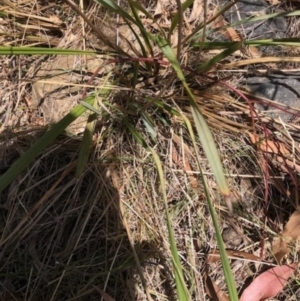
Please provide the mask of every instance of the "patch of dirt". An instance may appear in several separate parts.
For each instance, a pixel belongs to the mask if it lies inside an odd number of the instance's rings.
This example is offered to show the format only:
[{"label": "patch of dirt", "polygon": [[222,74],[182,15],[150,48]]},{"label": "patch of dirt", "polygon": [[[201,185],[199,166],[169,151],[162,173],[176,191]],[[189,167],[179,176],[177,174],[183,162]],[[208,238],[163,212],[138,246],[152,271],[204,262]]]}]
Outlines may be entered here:
[{"label": "patch of dirt", "polygon": [[[103,56],[97,55],[78,56],[74,55],[63,55],[51,58],[42,64],[35,76],[34,82],[32,86],[32,104],[31,109],[38,109],[39,115],[43,120],[43,124],[52,124],[57,122],[63,117],[82,100],[82,90],[96,91],[105,80],[105,75],[113,68],[114,64],[106,65]],[[120,26],[114,29],[106,23],[102,23],[102,28],[106,28],[105,33],[113,43],[119,42],[119,46],[126,52],[133,55],[135,50],[139,49],[136,37],[128,26]],[[88,117],[88,112],[68,127],[68,131],[75,134],[83,131]],[[89,43],[90,49],[98,49],[102,51],[108,49],[94,36],[89,34]],[[93,81],[87,86],[86,84],[96,71],[97,79]],[[100,72],[96,70],[103,65]],[[71,39],[76,40],[74,34]],[[91,90],[91,85],[95,87]]]},{"label": "patch of dirt", "polygon": [[[76,106],[82,98],[82,88],[98,67],[103,64],[103,59],[100,57],[93,57],[89,56],[85,58],[82,56],[66,55],[68,56],[59,56],[52,58],[43,64],[37,73],[32,88],[32,109],[38,109],[40,117],[42,117],[45,125],[55,123],[62,119],[70,110]],[[75,133],[82,132],[88,117],[88,113],[79,118],[72,124],[69,126],[68,131]],[[103,76],[106,72],[105,67],[101,72]],[[97,84],[101,86],[101,80],[98,79],[98,83]]]}]

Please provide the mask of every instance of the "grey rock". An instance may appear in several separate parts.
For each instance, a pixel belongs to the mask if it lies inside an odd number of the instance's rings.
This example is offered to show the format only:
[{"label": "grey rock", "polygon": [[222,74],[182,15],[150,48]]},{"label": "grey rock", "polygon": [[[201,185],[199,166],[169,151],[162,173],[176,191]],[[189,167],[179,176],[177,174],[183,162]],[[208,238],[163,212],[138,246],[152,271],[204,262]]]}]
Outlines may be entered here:
[{"label": "grey rock", "polygon": [[[276,74],[265,76],[258,77],[258,76],[247,78],[245,84],[250,92],[256,96],[266,98],[271,100],[276,101],[289,107],[296,108],[300,108],[300,74],[287,74]],[[270,116],[274,118],[280,117],[283,121],[288,122],[298,113],[291,109],[284,111],[266,103],[261,103],[258,107],[259,111],[264,111]],[[290,111],[291,113],[287,112]]]},{"label": "grey rock", "polygon": [[[238,30],[248,39],[254,39],[279,38],[283,37],[288,27],[285,18],[279,16],[279,18],[264,20],[245,24],[235,27]],[[244,20],[250,17],[256,17],[264,15],[271,13],[269,5],[266,1],[262,0],[241,0],[224,13],[225,18],[230,24]],[[226,2],[227,4],[230,2]]]},{"label": "grey rock", "polygon": [[[271,6],[264,0],[241,0],[223,14],[224,19],[233,26],[236,31],[241,35],[242,39],[252,40],[261,39],[273,39],[286,37],[286,33],[288,30],[288,25],[286,18],[282,17],[246,23],[241,25],[233,25],[237,22],[253,17],[261,16],[272,13],[276,13],[280,12]],[[266,55],[278,55],[282,50],[282,46],[260,46],[257,48]],[[212,31],[207,34],[208,39],[218,41],[229,41],[229,38],[224,35],[221,31]],[[232,1],[224,0],[220,0],[220,5],[224,6],[229,4]]]}]

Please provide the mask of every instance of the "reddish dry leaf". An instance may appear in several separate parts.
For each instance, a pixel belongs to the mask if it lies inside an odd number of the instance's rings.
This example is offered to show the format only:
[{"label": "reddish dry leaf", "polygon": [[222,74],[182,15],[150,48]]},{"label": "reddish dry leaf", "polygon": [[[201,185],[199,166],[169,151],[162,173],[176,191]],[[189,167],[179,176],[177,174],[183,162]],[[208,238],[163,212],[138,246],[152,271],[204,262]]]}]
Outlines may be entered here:
[{"label": "reddish dry leaf", "polygon": [[291,251],[291,249],[287,245],[293,241],[295,241],[300,240],[300,206],[298,206],[293,214],[291,215],[289,220],[280,234],[280,237],[275,238],[272,244],[272,252],[274,255],[277,261],[280,262],[283,257]]},{"label": "reddish dry leaf", "polygon": [[[282,142],[277,141],[273,140],[263,139],[257,135],[252,134],[248,132],[250,140],[258,149],[260,151],[268,154],[268,158],[271,160],[274,165],[276,165],[280,166],[281,170],[284,172],[289,172],[290,170],[294,170],[298,172],[300,172],[300,165],[296,164],[293,159],[293,155],[286,147]],[[261,155],[262,164],[265,164],[264,159]]]},{"label": "reddish dry leaf", "polygon": [[294,263],[290,265],[277,266],[266,271],[260,275],[256,278],[254,280],[244,291],[239,301],[263,301],[269,298],[276,296],[283,288],[285,286],[288,279],[294,272],[297,267],[298,263]]},{"label": "reddish dry leaf", "polygon": [[257,146],[260,151],[278,155],[280,155],[286,157],[290,156],[291,155],[289,150],[286,148],[284,144],[277,141],[273,141],[268,139],[263,139],[257,135],[251,134],[253,133],[248,133],[250,138],[251,142]]}]

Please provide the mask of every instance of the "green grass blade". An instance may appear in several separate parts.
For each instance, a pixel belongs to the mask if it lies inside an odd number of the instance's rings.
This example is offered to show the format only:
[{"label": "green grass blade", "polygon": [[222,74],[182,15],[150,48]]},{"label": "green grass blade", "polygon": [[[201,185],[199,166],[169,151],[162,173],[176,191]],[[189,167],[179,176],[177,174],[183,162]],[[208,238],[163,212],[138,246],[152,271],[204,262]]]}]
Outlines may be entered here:
[{"label": "green grass blade", "polygon": [[118,14],[124,18],[124,20],[129,21],[138,26],[140,25],[138,24],[137,24],[135,19],[127,12],[119,6],[118,7],[117,3],[111,0],[94,0],[99,3],[104,7],[110,11],[115,13]]},{"label": "green grass blade", "polygon": [[[292,46],[299,47],[300,45],[300,38],[283,38],[279,39],[275,39],[253,40],[246,40],[242,41],[243,44],[247,46],[263,46],[261,45],[270,46]],[[229,48],[234,46],[234,45],[239,42],[230,41],[220,42],[216,41],[212,41],[210,42],[196,43],[192,43],[191,46],[196,48],[200,47],[203,49],[208,50]]]},{"label": "green grass blade", "polygon": [[[216,234],[217,241],[219,248],[224,275],[228,290],[231,301],[238,301],[236,287],[233,276],[228,259],[224,244],[221,233],[219,227],[216,215],[207,185],[206,180],[201,167],[200,160],[199,156],[196,150],[196,159],[199,171],[200,171],[202,181],[204,189],[207,202],[209,206],[210,214],[212,218]],[[184,120],[191,138],[193,145],[194,149],[197,150],[196,142],[192,127],[190,122],[188,118],[182,114],[181,115]]]},{"label": "green grass blade", "polygon": [[208,42],[199,42],[191,43],[191,46],[195,48],[200,48],[204,50],[225,49],[230,47],[234,44],[238,42],[230,41],[223,42],[215,41],[210,41]]},{"label": "green grass blade", "polygon": [[144,124],[147,131],[150,135],[153,140],[154,141],[155,141],[157,134],[154,123],[152,119],[146,112],[142,111],[141,114],[141,118]]},{"label": "green grass blade", "polygon": [[176,72],[179,79],[184,83],[182,84],[186,84],[186,81],[183,73],[181,69],[177,59],[172,49],[168,43],[165,39],[158,35],[154,36],[155,35],[150,35],[151,39],[158,45]]},{"label": "green grass blade", "polygon": [[180,116],[179,112],[171,106],[165,103],[165,101],[157,100],[158,99],[152,100],[154,99],[149,99],[145,98],[154,104],[157,108],[165,110],[167,112],[172,115],[179,116]]},{"label": "green grass blade", "polygon": [[[134,1],[128,0],[129,3],[131,7],[131,9],[136,21],[136,24],[138,24],[140,28],[144,28],[143,29],[141,32],[143,38],[146,46],[147,46],[148,51],[151,55],[153,58],[154,54],[153,51],[152,46],[145,28],[137,12],[138,6],[136,6]],[[141,48],[143,52],[143,56],[146,57],[148,56],[145,50],[143,43],[141,43],[140,39],[138,35],[138,34],[133,31],[133,32],[138,40]]]},{"label": "green grass blade", "polygon": [[137,2],[131,1],[130,1],[134,6],[137,9],[143,13],[146,17],[150,19],[154,22],[155,22],[153,16],[141,5]]},{"label": "green grass blade", "polygon": [[145,16],[151,20],[152,20],[153,24],[154,22],[155,24],[159,30],[160,34],[162,34],[165,38],[165,32],[162,27],[158,24],[152,15],[141,5],[137,2],[133,2],[132,0],[132,2],[135,8],[142,12]]},{"label": "green grass blade", "polygon": [[[97,117],[97,113],[94,113],[89,115],[88,119],[81,144],[79,148],[78,162],[77,163],[75,175],[78,179],[81,176],[85,168],[90,152],[91,147],[93,143],[93,136]],[[95,107],[97,104],[96,98],[95,96],[94,101],[91,105],[91,106]],[[87,104],[86,102],[83,103]]]},{"label": "green grass blade", "polygon": [[280,39],[272,39],[256,40],[252,40],[244,41],[245,46],[246,45],[253,46],[269,45],[267,46],[278,46],[276,45],[283,46],[294,46],[299,47],[300,45],[300,38],[282,38]]},{"label": "green grass blade", "polygon": [[18,47],[10,46],[12,47],[4,46],[0,46],[0,55],[52,55],[92,55],[98,53],[94,51],[85,51],[79,50],[63,49],[52,48],[36,47]]},{"label": "green grass blade", "polygon": [[233,44],[225,50],[217,55],[200,66],[195,69],[199,72],[203,72],[207,71],[211,68],[213,67],[219,62],[233,53],[241,48],[243,44],[242,42],[236,42]]},{"label": "green grass blade", "polygon": [[84,106],[84,107],[88,109],[94,113],[98,115],[101,115],[101,111],[100,111],[94,107],[95,106],[89,104],[89,103],[85,101],[81,101],[80,104]]},{"label": "green grass blade", "polygon": [[[278,13],[269,14],[255,17],[250,17],[236,22],[211,29],[211,27],[206,34],[210,34],[214,32],[218,32],[226,29],[227,28],[234,27],[245,24],[250,23],[262,21],[274,18],[280,17],[284,17],[299,16],[300,14],[300,10],[296,10],[298,11],[294,11]],[[185,38],[184,43],[188,42],[189,41],[195,41],[199,39],[203,34],[201,30],[203,26],[202,24],[198,25],[189,36]],[[227,5],[218,12],[217,13],[213,18],[211,18],[207,24],[209,24],[215,20],[226,11],[239,0],[235,0],[237,1],[232,2],[228,5]]]},{"label": "green grass blade", "polygon": [[[281,39],[277,39],[255,40],[247,40],[242,42],[244,45],[249,46],[289,46],[300,47],[300,39],[298,38],[293,38],[287,39],[283,38]],[[224,49],[232,47],[233,45],[237,43],[238,42],[233,42],[227,41],[229,42],[212,42],[196,43],[192,43],[192,45],[191,46],[196,48],[201,47],[201,49],[209,50],[216,49]]]},{"label": "green grass blade", "polygon": [[[46,147],[74,121],[83,114],[86,110],[86,108],[80,104],[76,106],[73,110],[47,131],[42,137],[15,162],[0,178],[0,193],[30,164]],[[93,104],[95,96],[90,96],[84,101],[90,104]]]},{"label": "green grass blade", "polygon": [[233,275],[232,272],[229,262],[225,247],[222,236],[220,231],[216,214],[210,195],[207,185],[206,180],[203,174],[202,170],[200,170],[205,193],[207,202],[208,204],[214,227],[216,234],[217,241],[221,258],[222,268],[223,266],[224,275],[230,299],[230,301],[237,301],[239,300]]},{"label": "green grass blade", "polygon": [[167,197],[166,193],[166,189],[162,166],[160,159],[156,153],[153,149],[149,147],[150,152],[151,152],[155,162],[157,169],[159,177],[162,190],[163,199],[166,213],[168,231],[171,250],[174,269],[175,275],[175,280],[177,292],[178,300],[181,301],[186,301],[190,300],[190,297],[184,281],[183,273],[182,268],[180,261],[176,244],[175,237],[171,222],[168,211]]},{"label": "green grass blade", "polygon": [[83,172],[89,157],[90,150],[93,144],[93,136],[95,128],[97,117],[99,115],[103,116],[102,112],[97,109],[97,100],[102,101],[102,97],[108,94],[110,90],[108,87],[105,87],[108,79],[111,77],[111,73],[108,73],[102,86],[103,88],[99,90],[94,98],[94,102],[91,104],[85,101],[80,102],[83,106],[93,112],[93,114],[90,114],[85,128],[84,134],[79,150],[79,156],[75,175],[78,179],[82,174]]},{"label": "green grass blade", "polygon": [[280,17],[284,17],[299,16],[300,14],[300,10],[295,10],[297,11],[292,11],[277,13],[263,15],[254,17],[250,17],[227,25],[215,28],[213,31],[217,31],[225,29],[229,27],[235,27],[240,25],[247,24],[255,22],[263,21],[265,20],[272,19]]},{"label": "green grass blade", "polygon": [[139,143],[145,148],[148,149],[148,145],[142,136],[132,125],[125,117],[123,120],[123,121],[133,136],[137,141]]},{"label": "green grass blade", "polygon": [[213,172],[217,180],[222,193],[226,196],[230,195],[229,190],[221,162],[219,153],[215,145],[213,137],[204,117],[200,112],[198,108],[194,106],[191,106],[193,117],[198,135],[200,138],[204,150]]},{"label": "green grass blade", "polygon": [[188,36],[184,39],[183,43],[186,43],[190,41],[194,41],[194,40],[199,38],[199,37],[203,36],[203,29],[205,24],[206,26],[206,32],[208,28],[212,28],[210,24],[214,21],[220,16],[222,15],[234,5],[241,0],[234,0],[220,9],[213,17],[206,21],[206,23],[203,22],[194,28],[193,32]]},{"label": "green grass blade", "polygon": [[169,215],[168,208],[166,189],[162,166],[161,162],[156,152],[150,147],[149,147],[147,143],[140,133],[132,126],[128,120],[124,118],[124,122],[130,132],[137,141],[139,143],[148,150],[150,151],[156,164],[162,190],[164,204],[166,215],[170,246],[171,248],[172,259],[174,268],[175,280],[178,298],[179,301],[188,301],[190,300],[188,291],[185,284],[183,274],[182,268],[178,254],[174,233]]},{"label": "green grass blade", "polygon": [[131,22],[137,26],[139,28],[143,38],[146,46],[147,46],[149,52],[150,52],[152,56],[153,54],[152,46],[149,40],[147,32],[144,27],[144,26],[139,17],[136,11],[137,6],[132,3],[132,1],[129,1],[134,17],[132,17],[132,16],[113,1],[109,0],[95,0],[98,2],[103,6],[109,10],[123,17],[123,18],[127,23],[131,30],[131,31],[135,36],[140,46],[143,53],[143,56],[147,57],[148,56],[146,52],[145,48],[137,32],[135,31],[130,23]]},{"label": "green grass blade", "polygon": [[165,40],[160,37],[152,37],[161,49],[164,54],[172,65],[178,76],[180,80],[181,80],[188,95],[189,99],[196,125],[196,128],[205,153],[208,159],[213,172],[220,190],[225,196],[230,195],[229,190],[219,155],[211,133],[209,128],[206,122],[199,109],[195,99],[190,89],[187,84],[183,73],[178,62],[174,53],[171,48]]},{"label": "green grass blade", "polygon": [[[214,28],[215,29],[210,30],[210,33],[217,32],[223,30],[225,30],[227,28],[234,27],[232,28],[242,25],[257,22],[263,21],[265,20],[272,19],[280,17],[284,17],[299,16],[300,14],[300,10],[296,10],[296,11],[283,12],[279,13],[268,14],[259,16],[251,16],[248,18],[229,24]],[[200,33],[196,33],[192,38],[194,40],[199,38],[200,37]]]}]

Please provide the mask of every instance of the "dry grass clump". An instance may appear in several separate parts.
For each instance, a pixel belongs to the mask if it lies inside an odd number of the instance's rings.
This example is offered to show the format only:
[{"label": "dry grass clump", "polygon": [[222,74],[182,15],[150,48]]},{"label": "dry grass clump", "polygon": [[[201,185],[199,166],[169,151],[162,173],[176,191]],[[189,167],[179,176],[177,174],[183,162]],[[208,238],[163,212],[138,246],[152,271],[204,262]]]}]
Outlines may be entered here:
[{"label": "dry grass clump", "polygon": [[[45,65],[62,68],[68,77],[58,78],[51,74],[52,83],[68,88],[48,90],[39,101],[44,102],[49,93],[57,100],[63,94],[62,101],[75,96],[75,104],[87,93],[98,92],[97,120],[87,164],[82,175],[75,177],[82,131],[70,136],[61,135],[43,151],[36,159],[2,194],[0,200],[1,223],[0,258],[0,298],[7,300],[19,298],[23,300],[110,300],[177,300],[165,211],[157,168],[150,153],[125,125],[129,123],[158,154],[163,165],[169,211],[187,286],[192,300],[210,300],[209,279],[226,292],[225,277],[219,261],[218,246],[196,160],[198,156],[207,181],[211,198],[218,213],[218,218],[239,291],[245,286],[245,280],[256,275],[266,263],[259,259],[273,260],[269,252],[270,242],[293,210],[293,201],[297,202],[297,171],[299,171],[298,124],[286,124],[256,111],[255,102],[248,93],[234,88],[240,79],[228,70],[205,74],[195,71],[194,66],[214,56],[216,52],[208,51],[202,56],[187,47],[183,51],[182,65],[196,101],[215,138],[231,191],[234,214],[230,213],[220,193],[198,138],[194,149],[184,116],[194,124],[188,98],[168,62],[138,61],[136,58],[141,50],[131,31],[122,23],[119,36],[112,30],[116,16],[108,15],[104,9],[88,0],[84,8],[87,17],[107,34],[111,43],[116,43],[116,35],[121,41],[114,49],[121,48],[134,59],[109,57],[114,62],[106,69],[96,70],[107,59],[103,54],[96,57],[98,61],[91,67],[86,56],[79,60],[77,65],[65,67],[49,56],[2,57],[3,67],[9,73],[1,88],[1,133],[0,160],[3,174],[47,128],[41,127],[41,119],[46,120],[45,111],[40,112],[40,106],[32,107],[33,90],[32,85]],[[44,45],[83,49],[103,48],[103,41],[97,41],[97,32],[91,31],[67,4],[50,3],[46,8],[39,0],[34,6],[26,1],[17,6],[6,0],[0,11],[11,10],[3,17],[7,23],[2,29],[8,33],[1,38],[4,45]],[[156,11],[161,25],[170,26],[170,17]],[[186,16],[191,19],[204,12],[195,5]],[[158,29],[143,16],[147,29],[153,33]],[[292,289],[284,293],[292,297],[297,286],[292,282]],[[189,35],[193,29],[187,26],[181,38]],[[228,57],[225,64],[234,62],[238,58]],[[284,181],[282,174],[286,174],[290,181]],[[59,104],[51,112],[60,111]],[[106,87],[110,92],[100,94]],[[170,41],[176,45],[178,38]],[[216,68],[223,69],[221,62]],[[212,3],[209,13],[213,13]]]},{"label": "dry grass clump", "polygon": [[[62,137],[56,144],[49,147],[41,157],[14,183],[2,195],[2,211],[3,215],[2,234],[2,292],[8,294],[8,292],[30,299],[62,300],[83,298],[87,299],[99,294],[94,287],[101,283],[102,290],[106,286],[107,293],[114,293],[116,298],[121,300],[120,296],[125,294],[122,284],[126,281],[126,274],[121,274],[130,269],[132,258],[126,240],[125,232],[120,219],[118,194],[107,175],[109,164],[103,163],[91,164],[81,179],[75,179],[72,172],[76,164],[74,151],[78,146],[78,140]],[[12,148],[17,147],[18,141]],[[19,146],[19,152],[23,149]]]},{"label": "dry grass clump", "polygon": [[[57,300],[93,300],[99,297],[99,289],[104,291],[117,300],[146,300],[145,290],[159,300],[167,299],[171,300],[174,295],[168,238],[156,169],[148,153],[123,129],[117,119],[102,135],[102,142],[93,148],[86,171],[79,179],[74,178],[74,172],[80,139],[61,137],[40,156],[3,194],[1,199],[3,219],[2,246],[2,268],[3,294],[11,293],[15,296],[24,296],[28,299]],[[217,248],[214,233],[204,195],[200,186],[194,160],[186,134],[179,127],[170,138],[159,134],[157,150],[164,162],[170,213],[187,282],[191,286],[193,299],[205,300],[203,277],[208,253]],[[241,149],[241,139],[226,139],[219,145],[229,170],[233,172],[231,185],[237,192],[242,185],[236,180],[249,179],[262,182],[260,178],[253,178],[255,163],[248,165],[256,156],[246,144]],[[214,180],[209,175],[209,183],[211,194],[215,199],[215,206],[220,209],[220,224],[222,228],[235,227],[243,239],[243,244],[238,246],[248,250],[251,245],[248,236],[256,235],[256,243],[253,250],[257,250],[260,237],[261,225],[247,219],[247,224],[242,218],[236,225],[236,218],[229,217],[225,204],[220,203]],[[6,145],[6,153],[2,160],[11,164],[17,154],[12,151],[17,149],[21,153],[35,137],[22,141],[18,138],[12,146]],[[221,270],[216,262],[210,274],[224,288],[224,284]],[[250,213],[261,206],[256,196],[253,201],[246,204]],[[239,201],[248,201],[248,195],[252,193],[246,190],[247,198],[243,195],[238,195]],[[237,276],[245,269],[236,269]],[[208,166],[203,157],[203,166]],[[238,151],[240,156],[233,156]],[[258,177],[261,171],[256,170]],[[246,176],[240,179],[239,174]]]},{"label": "dry grass clump", "polygon": [[[1,196],[3,221],[2,228],[2,296],[21,296],[27,299],[56,300],[91,300],[99,298],[99,290],[103,290],[117,300],[145,300],[145,288],[158,298],[166,295],[170,299],[173,294],[168,240],[160,194],[153,164],[144,149],[136,144],[128,134],[119,128],[111,138],[106,138],[102,146],[96,146],[92,152],[90,161],[84,174],[79,179],[73,178],[79,139],[62,137],[46,150]],[[185,268],[190,281],[196,277],[200,285],[197,289],[202,295],[201,284],[201,274],[197,271],[198,262],[204,260],[203,256],[198,257],[197,252],[213,243],[213,233],[206,230],[210,223],[207,219],[208,212],[203,200],[190,189],[190,177],[184,174],[172,160],[169,139],[162,139],[159,146],[161,156],[165,157],[166,176],[172,185],[168,185],[167,191],[170,202],[170,211],[181,255],[186,263]],[[13,146],[6,146],[7,153],[1,159],[11,164],[16,154],[9,150],[18,149],[20,153],[29,142],[17,140]],[[144,288],[140,280],[139,269],[143,272]],[[190,267],[192,261],[195,265]]]}]

